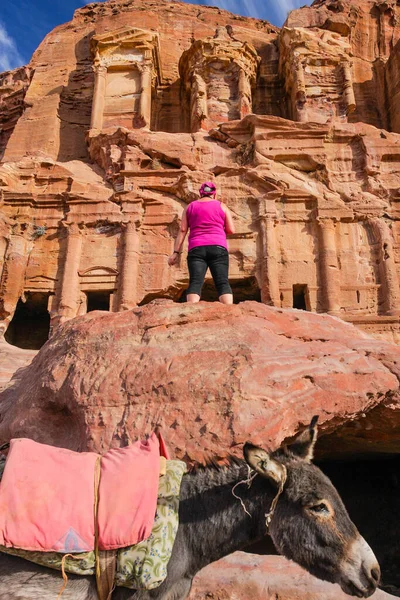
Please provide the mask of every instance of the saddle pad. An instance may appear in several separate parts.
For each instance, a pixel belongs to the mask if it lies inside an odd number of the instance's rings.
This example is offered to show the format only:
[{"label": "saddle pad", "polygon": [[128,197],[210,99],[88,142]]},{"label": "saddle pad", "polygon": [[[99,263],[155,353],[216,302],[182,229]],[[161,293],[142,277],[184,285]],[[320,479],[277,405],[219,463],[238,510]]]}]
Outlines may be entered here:
[{"label": "saddle pad", "polygon": [[[165,460],[165,474],[159,478],[158,497],[155,518],[150,536],[145,540],[134,546],[121,548],[117,552],[117,562],[114,583],[118,586],[124,586],[134,590],[141,589],[150,590],[159,586],[167,576],[167,568],[173,549],[179,522],[179,498],[182,479],[187,467],[184,462],[176,460]],[[24,550],[0,546],[0,551],[19,557],[50,568],[61,570],[63,564],[65,572],[81,575],[95,575],[95,555],[94,551],[74,555],[74,557],[53,552],[32,552]],[[1,463],[0,465],[0,481],[1,479]]]},{"label": "saddle pad", "polygon": [[[0,545],[34,551],[69,553],[79,553],[94,550],[95,542],[95,471],[99,456],[95,453],[79,453],[38,443],[28,439],[16,439],[11,441],[10,448],[0,487]],[[126,448],[110,451],[101,458],[98,515],[98,533],[99,549],[105,550],[134,545],[150,536],[156,508],[160,460],[160,444],[156,434],[144,442],[137,442]]]},{"label": "saddle pad", "polygon": [[148,538],[152,530],[156,510],[160,468],[160,442],[154,433],[146,442],[134,444],[126,448],[109,450],[103,457],[101,461],[101,473],[99,491],[98,519],[99,527],[99,549],[104,550],[114,549],[133,545]]}]

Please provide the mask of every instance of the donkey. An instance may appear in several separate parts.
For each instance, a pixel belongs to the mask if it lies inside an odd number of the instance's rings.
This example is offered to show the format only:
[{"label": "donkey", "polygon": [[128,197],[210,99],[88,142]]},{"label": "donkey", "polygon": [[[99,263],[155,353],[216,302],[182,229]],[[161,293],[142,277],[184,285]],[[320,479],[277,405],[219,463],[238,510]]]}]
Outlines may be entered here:
[{"label": "donkey", "polygon": [[[289,445],[271,453],[249,443],[244,445],[244,461],[232,458],[224,466],[210,465],[195,468],[185,475],[182,482],[179,514],[180,522],[168,570],[168,577],[157,589],[149,591],[136,591],[119,588],[114,591],[113,600],[184,600],[188,597],[195,574],[206,565],[262,539],[268,533],[279,553],[296,562],[316,577],[338,584],[347,594],[365,599],[375,592],[380,579],[380,569],[375,556],[350,519],[340,497],[329,479],[311,462],[317,433],[315,416],[308,428]],[[61,585],[60,574],[11,556],[0,555],[0,600],[55,600]],[[97,595],[93,578],[71,576],[61,600],[97,600]]]}]

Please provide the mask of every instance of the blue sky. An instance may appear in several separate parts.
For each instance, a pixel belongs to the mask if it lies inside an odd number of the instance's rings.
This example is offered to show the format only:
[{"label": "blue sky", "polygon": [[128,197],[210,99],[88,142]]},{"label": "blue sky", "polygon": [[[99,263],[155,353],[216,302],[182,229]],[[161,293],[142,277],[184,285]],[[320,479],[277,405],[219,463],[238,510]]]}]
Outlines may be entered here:
[{"label": "blue sky", "polygon": [[[61,23],[69,21],[72,17],[74,10],[88,3],[84,0],[0,0],[0,72],[11,69],[29,62],[31,55],[48,32]],[[218,6],[235,13],[267,20],[276,25],[281,26],[285,19],[288,12],[305,4],[310,4],[312,0],[199,0],[193,4]]]}]

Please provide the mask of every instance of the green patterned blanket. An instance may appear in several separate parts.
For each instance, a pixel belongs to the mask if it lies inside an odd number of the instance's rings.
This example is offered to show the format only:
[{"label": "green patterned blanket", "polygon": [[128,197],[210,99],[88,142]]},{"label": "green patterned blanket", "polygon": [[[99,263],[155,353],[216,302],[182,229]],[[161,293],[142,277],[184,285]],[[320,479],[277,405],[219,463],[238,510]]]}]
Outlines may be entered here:
[{"label": "green patterned blanket", "polygon": [[[167,576],[167,566],[170,559],[179,523],[179,495],[182,478],[186,470],[186,465],[182,461],[174,460],[167,460],[166,474],[160,477],[159,484],[156,514],[151,534],[147,539],[134,546],[122,548],[117,553],[117,564],[114,584],[132,589],[153,589],[159,586]],[[18,556],[44,566],[60,570],[63,554],[52,552],[33,552],[0,546],[0,551],[9,554]],[[93,575],[95,571],[95,552],[74,554],[74,558],[67,557],[64,562],[64,567],[66,572],[82,575]],[[2,474],[2,466],[0,462],[0,479]]]}]

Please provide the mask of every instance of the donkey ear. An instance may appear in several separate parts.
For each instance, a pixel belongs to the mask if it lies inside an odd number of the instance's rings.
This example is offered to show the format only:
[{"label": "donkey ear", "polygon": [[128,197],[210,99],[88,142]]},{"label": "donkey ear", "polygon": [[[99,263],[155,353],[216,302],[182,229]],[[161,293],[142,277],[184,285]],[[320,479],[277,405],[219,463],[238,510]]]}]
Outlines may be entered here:
[{"label": "donkey ear", "polygon": [[297,436],[293,442],[286,447],[292,453],[308,462],[312,462],[314,451],[314,447],[317,440],[318,428],[317,429],[318,414],[312,418],[312,419],[307,429]]},{"label": "donkey ear", "polygon": [[246,442],[243,449],[244,457],[247,463],[251,468],[264,477],[271,480],[279,485],[284,478],[285,472],[285,467],[279,462],[271,457],[266,451],[259,447],[255,446],[249,442]]}]

